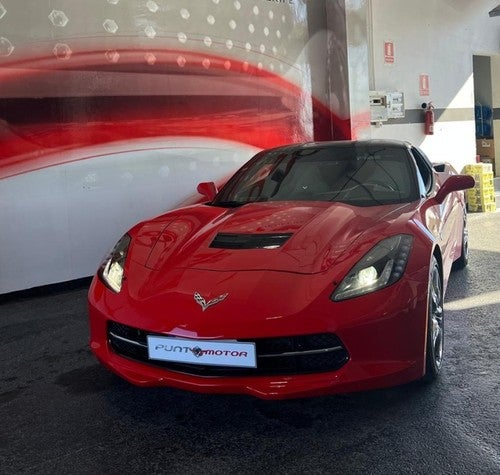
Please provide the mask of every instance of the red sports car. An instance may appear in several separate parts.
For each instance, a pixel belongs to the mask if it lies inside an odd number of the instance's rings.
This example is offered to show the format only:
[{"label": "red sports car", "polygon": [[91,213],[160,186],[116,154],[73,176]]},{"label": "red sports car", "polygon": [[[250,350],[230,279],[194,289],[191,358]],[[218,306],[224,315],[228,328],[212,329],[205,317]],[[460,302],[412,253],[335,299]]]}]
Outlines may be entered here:
[{"label": "red sports car", "polygon": [[136,225],[121,238],[94,278],[89,294],[90,347],[101,363],[131,383],[143,386],[167,386],[206,393],[244,393],[264,398],[302,397],[391,386],[422,378],[431,381],[441,370],[443,354],[443,298],[452,264],[463,268],[467,263],[466,210],[462,190],[474,186],[473,177],[457,175],[448,164],[432,165],[421,150],[405,142],[371,140],[298,144],[262,151],[249,161],[218,191],[213,183],[200,184],[198,189],[208,201],[176,210]]}]

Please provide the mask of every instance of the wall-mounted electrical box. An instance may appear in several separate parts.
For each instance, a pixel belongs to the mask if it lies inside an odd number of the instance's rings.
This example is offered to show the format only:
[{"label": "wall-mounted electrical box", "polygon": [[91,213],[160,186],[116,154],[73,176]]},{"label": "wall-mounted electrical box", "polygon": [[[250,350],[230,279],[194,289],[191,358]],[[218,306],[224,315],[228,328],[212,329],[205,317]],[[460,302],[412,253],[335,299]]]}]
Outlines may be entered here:
[{"label": "wall-mounted electrical box", "polygon": [[389,119],[404,118],[405,114],[404,99],[404,94],[401,92],[371,91],[369,92],[370,99],[370,103],[371,123],[377,123],[384,122]]},{"label": "wall-mounted electrical box", "polygon": [[370,107],[371,121],[376,123],[380,122],[387,121],[388,118],[386,102],[387,100],[387,96],[385,92],[379,91],[370,91],[369,95],[370,99]]},{"label": "wall-mounted electrical box", "polygon": [[387,92],[387,100],[388,118],[392,118],[396,119],[405,117],[404,94],[401,92]]}]

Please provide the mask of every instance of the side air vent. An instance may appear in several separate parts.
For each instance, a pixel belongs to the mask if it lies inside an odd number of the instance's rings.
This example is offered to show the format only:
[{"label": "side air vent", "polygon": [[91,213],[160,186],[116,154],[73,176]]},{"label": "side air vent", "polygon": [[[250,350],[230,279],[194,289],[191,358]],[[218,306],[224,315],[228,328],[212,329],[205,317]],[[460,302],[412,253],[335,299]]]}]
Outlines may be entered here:
[{"label": "side air vent", "polygon": [[291,236],[291,233],[274,234],[240,234],[218,233],[210,245],[211,248],[232,249],[273,249],[281,247]]}]

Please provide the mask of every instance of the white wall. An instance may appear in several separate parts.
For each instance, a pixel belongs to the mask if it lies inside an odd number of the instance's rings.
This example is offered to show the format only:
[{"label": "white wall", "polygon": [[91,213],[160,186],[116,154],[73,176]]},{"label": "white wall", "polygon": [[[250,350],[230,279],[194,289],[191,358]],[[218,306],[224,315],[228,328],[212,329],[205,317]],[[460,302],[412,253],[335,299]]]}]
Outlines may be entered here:
[{"label": "white wall", "polygon": [[[371,0],[373,35],[373,70],[372,87],[377,90],[400,91],[405,93],[406,119],[397,124],[389,122],[378,128],[372,125],[372,138],[396,138],[410,141],[422,147],[433,161],[451,161],[459,171],[464,164],[475,160],[474,88],[473,71],[473,54],[491,54],[500,52],[500,18],[490,18],[487,13],[499,4],[497,0],[422,0],[417,2],[408,0]],[[436,123],[434,136],[424,136],[422,120],[423,113],[419,112],[421,103],[431,100],[438,112],[444,112]],[[393,65],[384,62],[384,41],[394,42],[395,58]],[[429,76],[430,96],[420,96],[419,79],[421,73]]]},{"label": "white wall", "polygon": [[171,137],[166,139],[128,141],[111,145],[88,147],[71,152],[74,160],[55,167],[44,168],[2,179],[0,183],[0,221],[2,228],[0,235],[0,293],[84,277],[93,274],[119,237],[137,222],[161,213],[196,195],[196,185],[201,181],[217,180],[229,174],[252,156],[259,149],[242,144],[214,139]]}]

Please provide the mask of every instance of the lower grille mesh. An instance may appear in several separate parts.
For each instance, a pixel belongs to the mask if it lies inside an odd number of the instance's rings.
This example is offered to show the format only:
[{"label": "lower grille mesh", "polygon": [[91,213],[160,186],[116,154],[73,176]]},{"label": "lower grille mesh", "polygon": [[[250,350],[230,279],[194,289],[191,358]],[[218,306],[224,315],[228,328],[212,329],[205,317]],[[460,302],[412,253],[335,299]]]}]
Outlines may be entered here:
[{"label": "lower grille mesh", "polygon": [[338,337],[330,333],[285,337],[248,340],[237,340],[243,342],[251,341],[256,343],[257,363],[257,368],[236,368],[205,365],[198,365],[152,360],[148,359],[147,342],[147,335],[166,336],[147,332],[136,328],[110,321],[108,325],[108,340],[113,351],[122,356],[141,362],[179,372],[202,376],[246,376],[303,374],[325,372],[337,370],[345,364],[349,358],[347,351]]}]

